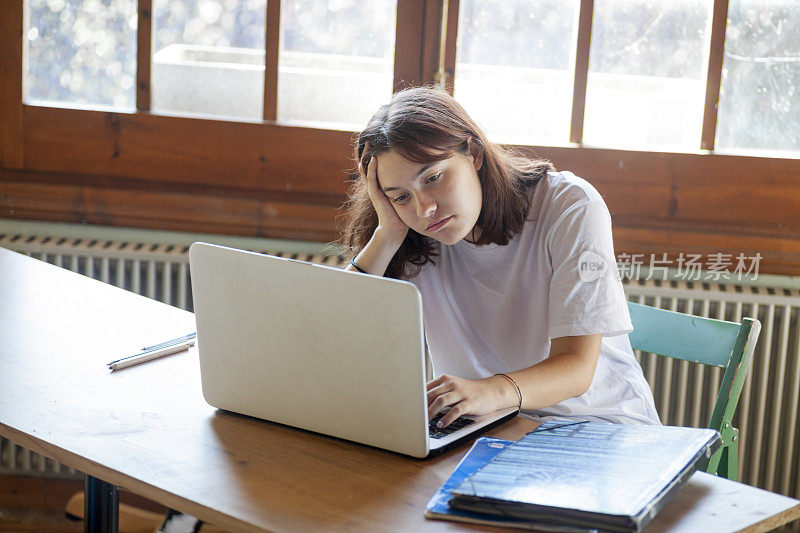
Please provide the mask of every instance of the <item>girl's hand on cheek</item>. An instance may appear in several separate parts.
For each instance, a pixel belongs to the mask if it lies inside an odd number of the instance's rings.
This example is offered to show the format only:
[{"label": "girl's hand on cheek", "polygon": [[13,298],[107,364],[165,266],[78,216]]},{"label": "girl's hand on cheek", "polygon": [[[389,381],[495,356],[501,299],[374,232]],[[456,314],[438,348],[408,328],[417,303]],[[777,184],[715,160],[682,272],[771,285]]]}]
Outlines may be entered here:
[{"label": "girl's hand on cheek", "polygon": [[490,413],[503,408],[513,406],[504,404],[507,400],[503,383],[497,380],[497,376],[478,380],[471,380],[445,374],[427,383],[428,420],[432,420],[441,410],[450,406],[450,410],[439,420],[439,427],[446,427],[460,416],[467,415],[481,415]]},{"label": "girl's hand on cheek", "polygon": [[[371,156],[365,173],[364,169],[363,160],[359,162],[359,172],[361,176],[366,182],[369,196],[378,216],[379,221],[379,225],[378,229],[386,233],[390,240],[399,244],[405,239],[409,228],[400,218],[390,200],[380,187],[378,179],[378,166],[377,157]],[[364,149],[368,151],[368,144]]]}]

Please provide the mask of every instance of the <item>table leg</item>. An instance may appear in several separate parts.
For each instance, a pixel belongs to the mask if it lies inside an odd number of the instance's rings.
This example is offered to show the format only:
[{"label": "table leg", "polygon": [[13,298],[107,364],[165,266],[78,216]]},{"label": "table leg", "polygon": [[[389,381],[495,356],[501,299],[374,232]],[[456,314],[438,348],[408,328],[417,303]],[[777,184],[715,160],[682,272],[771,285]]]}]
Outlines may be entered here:
[{"label": "table leg", "polygon": [[85,475],[84,520],[84,531],[94,533],[98,532],[105,533],[118,533],[119,494],[116,486],[89,475]]}]

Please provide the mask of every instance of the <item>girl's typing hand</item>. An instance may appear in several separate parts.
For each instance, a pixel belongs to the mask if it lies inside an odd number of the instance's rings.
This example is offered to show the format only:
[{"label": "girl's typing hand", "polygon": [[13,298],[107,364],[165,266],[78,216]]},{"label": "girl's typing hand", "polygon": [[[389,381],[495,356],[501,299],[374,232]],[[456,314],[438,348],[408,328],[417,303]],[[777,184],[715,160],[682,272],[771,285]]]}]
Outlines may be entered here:
[{"label": "girl's typing hand", "polygon": [[[406,237],[409,227],[400,219],[389,199],[380,187],[378,179],[378,162],[376,156],[368,156],[368,162],[363,156],[359,163],[359,173],[362,179],[366,182],[369,196],[378,216],[378,230],[382,231],[393,242],[399,246]],[[369,144],[365,144],[364,155],[369,154]],[[366,162],[366,170],[364,167]]]},{"label": "girl's typing hand", "polygon": [[501,376],[492,376],[488,378],[477,380],[472,380],[444,374],[439,377],[427,383],[428,417],[429,421],[447,406],[451,408],[441,419],[437,425],[444,428],[462,415],[481,415],[490,413],[503,408],[517,406],[518,398],[516,391],[511,389],[510,383]]}]

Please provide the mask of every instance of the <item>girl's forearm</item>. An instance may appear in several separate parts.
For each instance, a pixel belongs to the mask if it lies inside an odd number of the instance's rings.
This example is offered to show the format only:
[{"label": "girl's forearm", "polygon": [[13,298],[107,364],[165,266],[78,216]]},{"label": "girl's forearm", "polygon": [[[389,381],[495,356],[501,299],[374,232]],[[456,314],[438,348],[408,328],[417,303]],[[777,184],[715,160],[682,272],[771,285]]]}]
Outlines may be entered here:
[{"label": "girl's forearm", "polygon": [[[552,355],[543,361],[525,369],[513,372],[508,374],[516,383],[522,395],[522,409],[542,409],[553,405],[570,398],[578,396],[586,392],[591,384],[597,361],[575,353],[565,352]],[[498,393],[503,395],[504,403],[508,408],[519,404],[519,395],[515,387],[507,380],[500,376],[490,378],[499,389]]]},{"label": "girl's forearm", "polygon": [[[389,264],[402,243],[383,233],[380,227],[378,226],[369,242],[353,260],[361,269],[370,274],[382,276],[386,271]],[[352,264],[348,264],[345,270],[356,271]]]}]

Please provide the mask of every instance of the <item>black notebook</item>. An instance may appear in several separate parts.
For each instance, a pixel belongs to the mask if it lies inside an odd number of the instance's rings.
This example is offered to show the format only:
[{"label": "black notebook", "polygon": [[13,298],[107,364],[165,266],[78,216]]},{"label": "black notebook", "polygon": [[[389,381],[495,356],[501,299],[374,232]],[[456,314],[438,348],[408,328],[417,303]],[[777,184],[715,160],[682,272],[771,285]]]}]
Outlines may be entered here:
[{"label": "black notebook", "polygon": [[612,531],[639,531],[646,525],[698,468],[703,468],[722,442],[716,430],[665,426],[642,426],[583,422],[549,421],[498,454],[482,468],[455,488],[449,503],[452,508],[512,519]]}]

